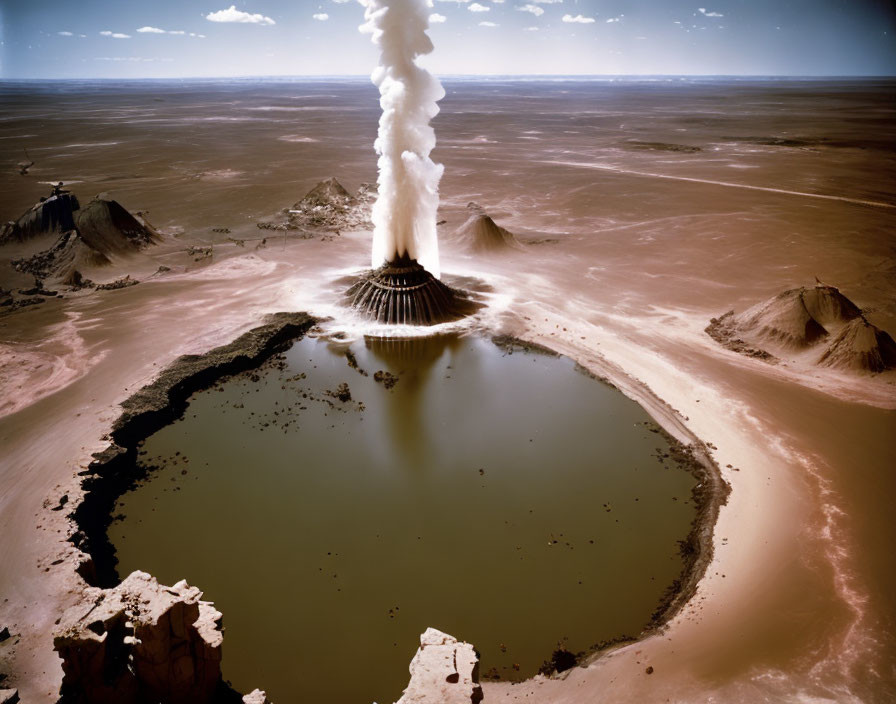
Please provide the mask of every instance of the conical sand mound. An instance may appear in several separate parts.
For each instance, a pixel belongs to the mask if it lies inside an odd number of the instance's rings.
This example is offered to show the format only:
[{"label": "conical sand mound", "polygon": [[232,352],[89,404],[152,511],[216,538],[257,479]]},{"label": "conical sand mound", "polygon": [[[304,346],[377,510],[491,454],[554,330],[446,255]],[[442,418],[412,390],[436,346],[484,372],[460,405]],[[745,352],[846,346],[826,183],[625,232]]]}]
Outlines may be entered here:
[{"label": "conical sand mound", "polygon": [[861,310],[835,287],[821,284],[809,289],[800,289],[802,302],[808,312],[813,319],[825,327],[847,322],[861,316]]},{"label": "conical sand mound", "polygon": [[739,333],[751,336],[757,341],[768,342],[787,347],[798,348],[805,348],[826,337],[828,333],[821,323],[813,318],[803,300],[804,289],[795,289],[784,292],[772,299],[751,308],[738,317],[736,326]]},{"label": "conical sand mound", "polygon": [[868,322],[862,315],[847,323],[834,338],[819,360],[819,365],[837,368],[879,372],[896,367],[896,343],[890,335]]},{"label": "conical sand mound", "polygon": [[319,183],[310,191],[303,198],[295,207],[304,206],[316,206],[335,205],[346,206],[354,203],[355,199],[337,180],[335,177],[331,177]]},{"label": "conical sand mound", "polygon": [[137,250],[160,239],[158,233],[147,224],[133,216],[125,208],[105,194],[99,194],[84,208],[75,212],[75,222],[79,235],[88,246],[104,255],[123,254]]},{"label": "conical sand mound", "polygon": [[361,185],[356,196],[351,195],[336,179],[331,177],[319,183],[288,211],[287,229],[316,232],[322,230],[336,231],[362,229],[372,227],[370,220],[371,201],[376,197],[375,187],[365,183]]},{"label": "conical sand mound", "polygon": [[457,320],[473,313],[478,307],[464,292],[451,288],[434,277],[415,260],[409,259],[406,255],[366,274],[347,291],[346,297],[350,306],[378,322],[386,324],[431,325]]},{"label": "conical sand mound", "polygon": [[513,233],[497,225],[484,209],[474,202],[470,202],[467,207],[470,211],[470,217],[454,232],[454,238],[472,252],[493,252],[519,248],[520,246]]},{"label": "conical sand mound", "polygon": [[848,370],[878,372],[896,367],[896,345],[890,335],[868,322],[861,310],[835,287],[820,283],[812,288],[791,289],[738,315],[731,311],[720,317],[712,319],[705,331],[716,341],[734,351],[768,361],[775,361],[776,356],[822,348],[821,356],[812,359],[817,365]]}]

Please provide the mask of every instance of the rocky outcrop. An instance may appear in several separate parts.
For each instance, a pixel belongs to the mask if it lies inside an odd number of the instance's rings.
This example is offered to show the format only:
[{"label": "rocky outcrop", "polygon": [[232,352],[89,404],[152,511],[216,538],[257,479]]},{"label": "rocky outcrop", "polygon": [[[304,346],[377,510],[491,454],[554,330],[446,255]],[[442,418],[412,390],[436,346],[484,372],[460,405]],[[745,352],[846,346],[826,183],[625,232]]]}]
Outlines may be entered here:
[{"label": "rocky outcrop", "polygon": [[6,223],[0,230],[0,245],[15,241],[23,241],[46,234],[60,234],[75,229],[74,213],[80,208],[77,198],[72,193],[58,193],[42,199],[30,208],[17,220]]},{"label": "rocky outcrop", "polygon": [[319,183],[288,211],[288,219],[284,229],[297,230],[323,230],[334,231],[371,228],[372,224],[370,219],[371,205],[376,196],[376,188],[370,184],[362,183],[356,196],[352,196],[336,179],[331,177]]},{"label": "rocky outcrop", "polygon": [[171,587],[162,586],[149,574],[137,571],[112,590],[89,588],[82,603],[66,612],[54,636],[54,647],[63,661],[62,701],[82,704],[135,704],[147,702],[164,702],[168,704],[199,704],[216,701],[226,688],[221,677],[222,616],[210,603],[201,600],[202,592],[182,581]]},{"label": "rocky outcrop", "polygon": [[65,193],[47,199],[33,208],[15,223],[6,226],[0,240],[24,240],[42,234],[61,233],[52,247],[13,261],[12,265],[18,271],[31,274],[42,279],[53,278],[69,282],[77,271],[109,265],[114,257],[130,254],[159,241],[161,237],[147,222],[133,215],[106,194],[99,194],[83,210],[74,195]]},{"label": "rocky outcrop", "polygon": [[405,255],[374,270],[367,272],[346,291],[346,303],[365,316],[384,324],[431,325],[457,320],[473,313],[479,306],[471,300],[465,292],[452,288],[438,280],[415,260]]},{"label": "rocky outcrop", "polygon": [[0,704],[18,704],[20,700],[17,689],[0,689]]},{"label": "rocky outcrop", "polygon": [[473,646],[433,628],[429,628],[421,635],[419,648],[411,662],[409,669],[411,676],[408,686],[396,704],[477,704],[483,700],[483,693],[479,683],[478,656]]},{"label": "rocky outcrop", "polygon": [[497,225],[484,209],[475,202],[471,202],[466,206],[470,212],[468,219],[455,231],[452,237],[457,243],[474,253],[491,252],[521,248],[513,233]]},{"label": "rocky outcrop", "polygon": [[871,324],[860,309],[835,287],[819,283],[814,287],[788,290],[737,315],[732,311],[711,320],[705,331],[719,343],[735,352],[773,362],[779,357],[822,350],[813,362],[818,365],[848,370],[877,372],[896,367],[896,345],[890,335]]}]

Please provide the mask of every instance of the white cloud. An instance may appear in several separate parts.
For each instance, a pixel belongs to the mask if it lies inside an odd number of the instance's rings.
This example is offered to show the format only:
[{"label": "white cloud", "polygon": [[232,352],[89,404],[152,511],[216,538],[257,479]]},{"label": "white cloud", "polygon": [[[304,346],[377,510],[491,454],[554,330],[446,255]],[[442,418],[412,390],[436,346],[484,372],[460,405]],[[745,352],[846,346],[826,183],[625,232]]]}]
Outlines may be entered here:
[{"label": "white cloud", "polygon": [[515,7],[519,11],[528,12],[536,16],[544,15],[544,9],[534,4],[529,3],[524,5]]},{"label": "white cloud", "polygon": [[275,21],[269,17],[257,13],[253,14],[235,9],[235,5],[231,5],[229,8],[210,13],[206,15],[206,19],[213,22],[226,23],[248,23],[268,25],[274,25]]},{"label": "white cloud", "polygon": [[132,37],[127,34],[117,32],[107,31],[101,31],[100,35],[114,38],[119,39],[128,39]]},{"label": "white cloud", "polygon": [[326,13],[316,13],[312,15],[313,19],[320,21],[326,21],[329,19],[329,15]]},{"label": "white cloud", "polygon": [[561,3],[564,1],[562,0],[534,0],[532,1],[538,4],[554,4]]},{"label": "white cloud", "polygon": [[535,26],[532,26],[524,28],[524,31],[539,31],[539,27]]},{"label": "white cloud", "polygon": [[495,27],[499,26],[499,25],[493,22],[487,21],[483,21],[479,23],[479,26],[488,27]]},{"label": "white cloud", "polygon": [[468,10],[472,12],[488,12],[491,8],[483,5],[477,2],[473,2],[472,4],[468,6]]},{"label": "white cloud", "polygon": [[567,14],[562,17],[562,22],[567,23],[578,23],[587,24],[594,23],[595,19],[591,17],[587,17],[580,14],[575,16]]},{"label": "white cloud", "polygon": [[431,24],[444,23],[448,19],[443,15],[436,13],[434,13],[429,16],[429,20]]},{"label": "white cloud", "polygon": [[136,29],[137,33],[149,34],[164,34],[184,36],[188,34],[192,37],[200,37],[204,38],[204,35],[200,35],[192,32],[189,33],[183,30],[166,30],[151,26],[146,26]]},{"label": "white cloud", "polygon": [[698,8],[698,11],[707,17],[722,17],[725,16],[721,13],[711,11],[707,12],[706,8]]},{"label": "white cloud", "polygon": [[94,57],[94,61],[132,62],[130,63],[145,62],[153,62],[157,61],[164,62],[172,62],[173,58],[153,58],[129,56],[127,57]]},{"label": "white cloud", "polygon": [[60,31],[56,33],[61,36],[65,36],[67,37],[74,36],[72,32],[68,31]]},{"label": "white cloud", "polygon": [[606,20],[606,23],[618,23],[624,15],[620,15],[619,17],[610,18]]}]

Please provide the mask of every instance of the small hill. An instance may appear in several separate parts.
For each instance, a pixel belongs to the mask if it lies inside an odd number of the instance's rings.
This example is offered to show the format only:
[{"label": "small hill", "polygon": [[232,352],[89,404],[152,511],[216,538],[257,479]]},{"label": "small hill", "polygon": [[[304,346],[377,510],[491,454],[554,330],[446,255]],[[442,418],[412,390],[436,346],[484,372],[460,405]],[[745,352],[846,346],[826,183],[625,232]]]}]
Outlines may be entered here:
[{"label": "small hill", "polygon": [[774,298],[754,306],[737,317],[736,327],[739,334],[750,337],[755,341],[799,349],[811,346],[828,335],[824,326],[812,317],[803,299],[806,289],[793,289],[783,292]]},{"label": "small hill", "polygon": [[0,230],[0,245],[12,242],[20,242],[47,234],[59,234],[75,229],[74,214],[80,207],[77,199],[72,193],[60,193],[42,199],[30,208],[18,220],[5,223]]},{"label": "small hill", "polygon": [[103,193],[96,196],[86,207],[75,212],[75,220],[76,228],[82,240],[91,248],[104,255],[125,254],[155,243],[161,239],[160,235],[145,221],[134,216],[116,201],[112,200],[107,194]]},{"label": "small hill", "polygon": [[298,209],[319,206],[325,206],[329,205],[346,207],[354,204],[356,199],[341,185],[335,177],[331,177],[319,183],[310,191],[294,207]]},{"label": "small hill", "polygon": [[819,360],[818,365],[835,368],[879,372],[896,367],[896,343],[890,335],[867,321],[861,314],[845,325],[829,344]]},{"label": "small hill", "polygon": [[896,367],[896,345],[890,335],[870,323],[861,310],[835,287],[820,283],[814,287],[791,289],[752,307],[737,316],[732,310],[718,318],[713,318],[705,331],[720,344],[738,353],[772,362],[780,356],[820,349],[821,355],[813,360],[816,365],[849,370],[877,372]]},{"label": "small hill", "polygon": [[356,196],[352,196],[335,178],[331,177],[319,183],[289,210],[285,211],[288,215],[287,221],[281,225],[260,224],[259,226],[271,229],[300,230],[311,233],[317,231],[336,232],[369,228],[373,226],[370,219],[371,205],[376,196],[376,187],[366,183],[362,183]]},{"label": "small hill", "polygon": [[66,282],[77,278],[75,271],[109,265],[114,257],[134,253],[160,240],[161,236],[144,220],[135,216],[106,194],[97,195],[85,208],[80,208],[77,199],[71,193],[51,197],[36,205],[8,230],[3,231],[20,242],[36,236],[62,232],[52,247],[10,262],[17,271],[34,275],[40,279],[52,278]]},{"label": "small hill", "polygon": [[493,252],[511,249],[517,249],[521,247],[514,234],[502,227],[498,226],[482,207],[472,201],[466,206],[470,213],[468,218],[453,234],[453,239],[472,252]]}]

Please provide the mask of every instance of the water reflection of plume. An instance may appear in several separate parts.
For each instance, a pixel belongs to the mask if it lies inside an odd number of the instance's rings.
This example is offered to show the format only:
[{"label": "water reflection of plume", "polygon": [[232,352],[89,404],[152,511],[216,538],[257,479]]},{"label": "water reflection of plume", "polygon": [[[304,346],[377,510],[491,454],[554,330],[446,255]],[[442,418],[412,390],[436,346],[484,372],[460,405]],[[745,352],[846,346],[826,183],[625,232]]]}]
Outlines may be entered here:
[{"label": "water reflection of plume", "polygon": [[365,345],[373,358],[383,363],[388,371],[400,378],[385,403],[388,434],[397,456],[402,458],[408,466],[423,469],[431,462],[433,450],[437,445],[430,436],[427,426],[426,399],[427,389],[434,368],[446,353],[452,354],[462,346],[462,338],[456,333],[423,337],[387,338],[364,336]]}]

